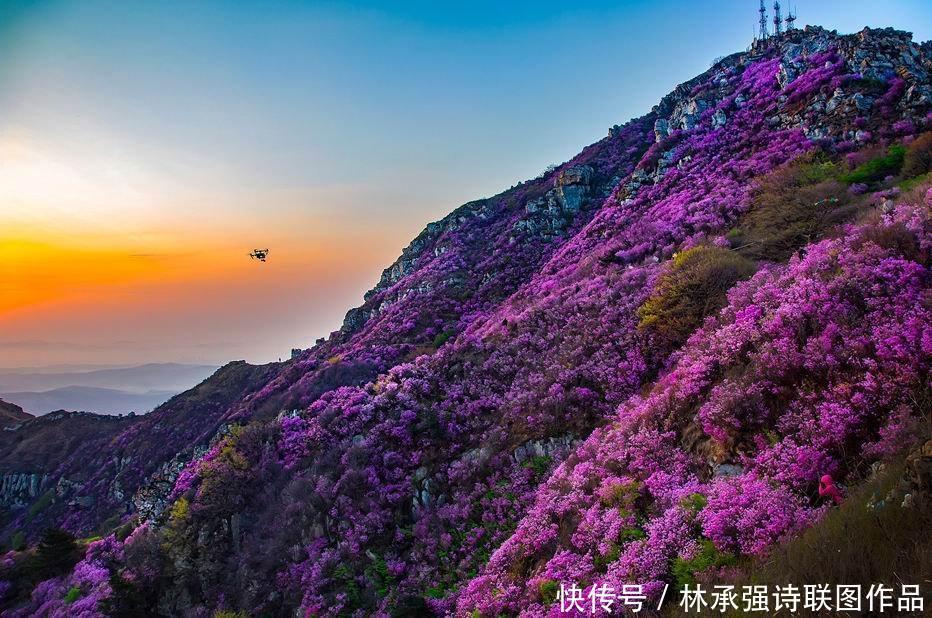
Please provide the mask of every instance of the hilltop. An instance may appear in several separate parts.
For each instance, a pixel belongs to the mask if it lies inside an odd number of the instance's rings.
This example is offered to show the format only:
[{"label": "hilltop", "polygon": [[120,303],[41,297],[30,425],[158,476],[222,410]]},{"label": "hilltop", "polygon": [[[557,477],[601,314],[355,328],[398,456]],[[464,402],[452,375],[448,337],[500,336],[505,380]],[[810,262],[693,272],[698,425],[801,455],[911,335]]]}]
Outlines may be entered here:
[{"label": "hilltop", "polygon": [[0,429],[11,428],[33,417],[24,411],[21,406],[0,399]]}]

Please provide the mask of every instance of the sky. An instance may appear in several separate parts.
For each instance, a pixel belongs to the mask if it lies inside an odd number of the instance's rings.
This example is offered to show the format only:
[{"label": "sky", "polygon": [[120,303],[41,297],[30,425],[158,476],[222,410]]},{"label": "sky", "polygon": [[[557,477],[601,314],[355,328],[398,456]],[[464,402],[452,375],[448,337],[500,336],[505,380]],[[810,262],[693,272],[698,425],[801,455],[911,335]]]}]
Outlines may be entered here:
[{"label": "sky", "polygon": [[[272,361],[331,332],[419,230],[464,202],[498,193],[605,136],[609,127],[645,113],[676,85],[707,69],[714,59],[748,47],[756,19],[757,2],[590,1],[346,2],[0,1],[0,367],[158,362]],[[916,40],[932,39],[932,3],[927,1],[799,1],[797,25],[817,24],[844,32],[889,25],[914,32]],[[265,264],[249,260],[249,250],[269,247]]]}]

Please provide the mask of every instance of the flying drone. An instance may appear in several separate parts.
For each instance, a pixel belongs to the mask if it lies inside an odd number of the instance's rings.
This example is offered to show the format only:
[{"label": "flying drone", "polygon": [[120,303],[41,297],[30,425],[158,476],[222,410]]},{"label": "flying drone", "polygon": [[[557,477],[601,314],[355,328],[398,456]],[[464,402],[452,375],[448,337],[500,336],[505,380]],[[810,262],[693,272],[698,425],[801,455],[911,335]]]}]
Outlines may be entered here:
[{"label": "flying drone", "polygon": [[269,252],[269,249],[254,249],[249,255],[251,259],[256,259],[262,262],[265,262]]}]

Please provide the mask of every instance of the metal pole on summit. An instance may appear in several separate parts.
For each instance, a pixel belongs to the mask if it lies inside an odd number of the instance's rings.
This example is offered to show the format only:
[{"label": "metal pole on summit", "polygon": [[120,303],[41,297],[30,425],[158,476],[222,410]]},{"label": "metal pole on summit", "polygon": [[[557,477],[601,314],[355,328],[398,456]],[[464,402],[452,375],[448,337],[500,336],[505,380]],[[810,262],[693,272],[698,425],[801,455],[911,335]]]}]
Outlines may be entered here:
[{"label": "metal pole on summit", "polygon": [[768,38],[767,20],[766,9],[764,0],[760,0],[759,13],[760,14],[759,21],[759,31],[758,36],[759,40],[763,41]]},{"label": "metal pole on summit", "polygon": [[795,29],[795,21],[797,17],[793,9],[791,7],[786,18],[785,17],[786,31],[789,32]]}]

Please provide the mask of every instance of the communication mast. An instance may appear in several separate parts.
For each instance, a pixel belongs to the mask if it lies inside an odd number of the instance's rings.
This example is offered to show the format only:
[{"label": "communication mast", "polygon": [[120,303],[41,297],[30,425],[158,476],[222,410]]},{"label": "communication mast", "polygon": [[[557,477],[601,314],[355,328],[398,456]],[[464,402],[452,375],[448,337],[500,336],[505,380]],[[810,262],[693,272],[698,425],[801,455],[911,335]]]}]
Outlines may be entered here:
[{"label": "communication mast", "polygon": [[792,9],[790,9],[786,18],[785,17],[786,30],[787,32],[795,30],[795,22],[797,18]]},{"label": "communication mast", "polygon": [[783,21],[781,15],[781,7],[778,0],[774,2],[774,16],[773,20],[774,26],[774,32],[775,36],[779,36],[782,32]]},{"label": "communication mast", "polygon": [[762,41],[768,38],[766,7],[765,8],[764,0],[760,0],[759,15],[760,13],[759,22],[759,28],[758,39]]}]

